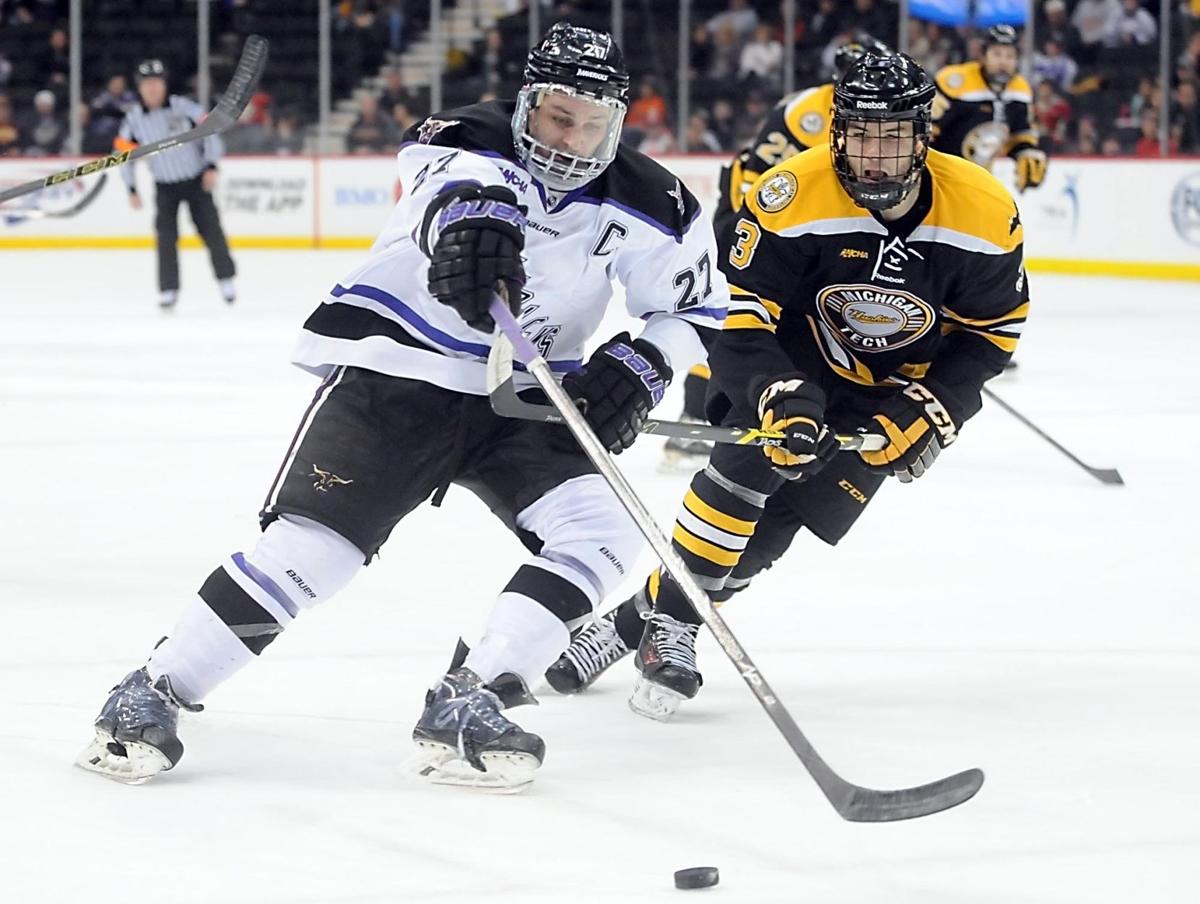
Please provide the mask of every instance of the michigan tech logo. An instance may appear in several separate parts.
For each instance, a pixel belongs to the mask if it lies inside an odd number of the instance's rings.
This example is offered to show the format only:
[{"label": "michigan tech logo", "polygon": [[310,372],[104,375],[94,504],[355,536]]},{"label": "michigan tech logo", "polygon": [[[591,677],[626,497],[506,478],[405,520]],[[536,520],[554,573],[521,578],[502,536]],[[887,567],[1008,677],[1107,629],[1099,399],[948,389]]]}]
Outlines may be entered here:
[{"label": "michigan tech logo", "polygon": [[861,284],[828,286],[817,295],[817,307],[824,322],[845,345],[861,351],[884,351],[896,349],[915,342],[927,333],[934,323],[934,311],[927,302],[908,292]]}]

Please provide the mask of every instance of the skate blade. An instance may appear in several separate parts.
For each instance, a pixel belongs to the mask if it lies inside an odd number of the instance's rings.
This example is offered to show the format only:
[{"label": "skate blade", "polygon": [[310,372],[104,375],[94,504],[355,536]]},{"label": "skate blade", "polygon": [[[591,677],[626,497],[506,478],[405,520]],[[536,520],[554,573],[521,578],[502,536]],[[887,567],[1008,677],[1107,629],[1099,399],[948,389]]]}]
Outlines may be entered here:
[{"label": "skate blade", "polygon": [[479,756],[487,771],[482,773],[460,758],[456,748],[426,740],[414,740],[420,754],[416,767],[417,775],[434,784],[447,785],[500,794],[518,793],[529,787],[541,763],[535,756],[518,752],[485,752]]},{"label": "skate blade", "polygon": [[707,464],[711,453],[707,450],[702,453],[694,453],[673,449],[664,449],[664,456],[660,461],[657,469],[660,474],[692,474],[696,471],[704,468]]},{"label": "skate blade", "polygon": [[669,721],[686,697],[675,691],[657,684],[639,675],[632,695],[629,700],[629,707],[636,714],[661,722]]},{"label": "skate blade", "polygon": [[139,742],[117,742],[108,732],[98,731],[95,738],[76,758],[75,765],[82,769],[102,775],[112,780],[131,785],[141,784],[171,767],[169,759],[161,752],[152,746]]}]

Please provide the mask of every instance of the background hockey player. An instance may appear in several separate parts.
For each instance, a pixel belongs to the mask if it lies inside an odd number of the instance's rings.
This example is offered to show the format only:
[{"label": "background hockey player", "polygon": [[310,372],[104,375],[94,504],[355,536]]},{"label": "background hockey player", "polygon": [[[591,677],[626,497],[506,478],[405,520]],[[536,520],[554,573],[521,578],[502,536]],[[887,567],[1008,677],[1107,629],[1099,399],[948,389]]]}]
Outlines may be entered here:
[{"label": "background hockey player", "polygon": [[[815,145],[828,143],[834,86],[854,62],[868,52],[887,52],[887,46],[864,34],[842,45],[834,56],[834,81],[789,94],[773,107],[755,138],[720,172],[718,205],[714,217],[714,231],[718,237],[735,222],[742,208],[744,196],[751,186],[766,170]],[[690,369],[684,381],[684,420],[703,422],[709,370],[706,362]],[[700,465],[709,453],[711,445],[703,440],[671,438],[664,445],[667,462],[673,467],[691,470]]]},{"label": "background hockey player", "polygon": [[[1001,372],[1017,343],[1029,304],[1022,259],[1023,231],[1014,201],[1001,184],[981,167],[928,149],[934,88],[928,76],[909,56],[867,55],[855,64],[836,88],[831,150],[817,147],[767,171],[753,187],[723,250],[721,264],[730,282],[730,313],[709,354],[714,384],[707,413],[714,422],[789,432],[787,447],[717,446],[706,468],[694,476],[673,530],[674,547],[715,601],[726,600],[781,556],[802,526],[830,545],[841,540],[890,475],[906,482],[922,476],[980,407],[983,383]],[[546,676],[559,691],[579,691],[636,646],[639,677],[631,705],[642,714],[665,719],[701,686],[693,648],[700,619],[671,578],[658,570],[639,594],[582,632]],[[830,434],[861,429],[885,436],[888,446],[879,452],[839,452]],[[637,600],[654,614],[643,624]]]},{"label": "background hockey player", "polygon": [[1033,105],[1033,92],[1027,80],[1018,72],[1019,58],[1018,35],[1011,25],[995,25],[985,33],[983,59],[943,67],[934,77],[938,91],[933,108],[933,149],[965,158],[990,170],[997,156],[1011,156],[1016,162],[1016,185],[1019,191],[1038,187],[1044,179],[1047,166],[1047,154],[1038,147],[1039,137]]},{"label": "background hockey player", "polygon": [[[522,695],[568,645],[569,624],[588,617],[638,556],[642,536],[564,427],[497,417],[486,398],[485,363],[492,339],[488,304],[499,287],[535,344],[586,409],[588,421],[612,453],[628,447],[670,381],[673,361],[686,367],[704,354],[695,326],[716,326],[726,313],[728,286],[714,264],[715,242],[696,201],[668,171],[619,143],[629,84],[620,51],[607,34],[557,24],[530,54],[517,102],[489,102],[438,114],[415,126],[397,157],[403,195],[364,263],[335,286],[306,323],[294,360],[325,377],[293,440],[261,514],[264,533],[252,552],[236,553],[209,576],[168,638],[114,689],[96,722],[96,739],[80,758],[80,765],[125,780],[140,781],[177,764],[183,751],[175,727],[179,708],[194,709],[215,687],[258,656],[301,612],[333,596],[372,558],[401,518],[453,482],[473,490],[535,553],[502,587],[484,632],[465,660],[431,688],[414,734],[427,776],[442,782],[518,787],[528,782],[544,757],[543,741],[505,718],[491,681]],[[629,313],[646,324],[637,339],[624,332],[604,342],[584,365],[581,352],[611,301],[613,278],[625,286]],[[676,287],[690,271],[693,292],[682,298]]]}]

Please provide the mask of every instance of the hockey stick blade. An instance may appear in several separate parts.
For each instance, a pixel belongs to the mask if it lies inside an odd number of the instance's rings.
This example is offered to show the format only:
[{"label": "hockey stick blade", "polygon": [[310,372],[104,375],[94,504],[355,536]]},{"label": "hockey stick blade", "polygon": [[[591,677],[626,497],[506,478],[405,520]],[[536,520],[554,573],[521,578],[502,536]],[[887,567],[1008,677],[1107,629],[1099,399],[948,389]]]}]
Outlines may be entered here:
[{"label": "hockey stick blade", "polygon": [[546,361],[524,335],[505,303],[496,296],[489,310],[502,333],[512,344],[516,356],[542,388],[601,477],[606,481],[688,600],[708,628],[757,700],[835,810],[845,819],[860,822],[882,822],[914,818],[939,812],[969,800],[981,787],[984,775],[978,770],[970,770],[924,786],[893,791],[879,791],[850,784],[833,771],[813,747],[722,618],[661,529],[551,371]]},{"label": "hockey stick blade", "polygon": [[1095,468],[1085,463],[1041,429],[1025,416],[993,392],[988,387],[983,386],[982,393],[1051,445],[1070,460],[1101,482],[1108,485],[1124,485],[1124,481],[1118,470],[1114,468]]},{"label": "hockey stick blade", "polygon": [[[492,410],[500,416],[542,422],[563,423],[564,419],[554,406],[530,402],[520,398],[514,384],[512,361],[512,343],[502,334],[495,337],[487,362],[487,386]],[[717,426],[690,422],[647,419],[639,432],[666,437],[676,437],[717,443],[762,446],[779,446],[786,442],[786,435],[752,428]],[[839,447],[844,451],[875,451],[886,446],[886,438],[870,433],[859,435],[838,435]]]},{"label": "hockey stick blade", "polygon": [[0,211],[9,223],[14,223],[32,219],[69,218],[78,214],[88,207],[95,199],[106,183],[107,173],[102,173],[100,179],[95,181],[92,187],[71,206],[60,210],[49,210],[38,208],[11,208]]},{"label": "hockey stick blade", "polygon": [[235,123],[251,99],[267,63],[269,42],[260,36],[252,35],[247,39],[231,82],[213,110],[195,127],[180,134],[131,149],[118,152],[5,190],[0,192],[0,205],[4,202],[56,184],[111,169],[186,143],[203,139],[229,128]]}]

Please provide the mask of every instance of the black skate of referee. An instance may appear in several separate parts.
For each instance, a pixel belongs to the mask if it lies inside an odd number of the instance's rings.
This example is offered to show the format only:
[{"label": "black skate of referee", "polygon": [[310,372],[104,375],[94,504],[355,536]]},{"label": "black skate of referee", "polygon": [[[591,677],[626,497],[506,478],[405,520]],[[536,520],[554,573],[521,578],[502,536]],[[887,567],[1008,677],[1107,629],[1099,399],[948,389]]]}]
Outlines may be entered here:
[{"label": "black skate of referee", "polygon": [[[178,210],[181,203],[186,202],[197,230],[209,251],[214,273],[225,301],[231,303],[236,299],[235,267],[212,195],[217,176],[216,164],[223,150],[219,136],[213,134],[202,142],[186,144],[148,159],[156,184],[156,213],[155,222],[161,307],[168,310],[176,304],[180,285],[178,253]],[[151,59],[141,63],[137,70],[137,85],[141,103],[127,112],[115,143],[118,151],[163,139],[191,129],[206,113],[193,99],[167,93],[167,71],[162,61]],[[133,167],[127,167],[121,172],[130,193],[130,204],[136,210],[141,209],[142,201],[137,192]]]}]

